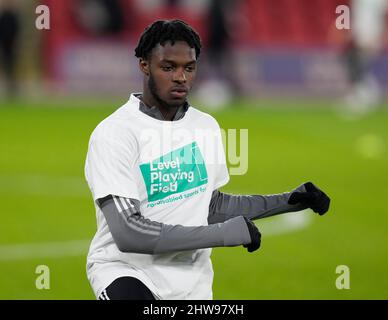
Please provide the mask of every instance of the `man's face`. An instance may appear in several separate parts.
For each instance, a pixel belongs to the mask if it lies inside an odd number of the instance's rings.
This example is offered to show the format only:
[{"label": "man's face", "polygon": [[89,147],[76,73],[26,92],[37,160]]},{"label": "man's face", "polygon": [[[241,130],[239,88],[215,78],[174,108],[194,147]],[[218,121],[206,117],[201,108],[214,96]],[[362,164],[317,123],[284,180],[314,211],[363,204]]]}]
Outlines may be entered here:
[{"label": "man's face", "polygon": [[141,60],[141,69],[148,75],[148,86],[152,95],[155,100],[166,107],[178,107],[186,101],[188,94],[192,87],[196,72],[197,63],[195,49],[190,47],[186,42],[180,41],[176,41],[173,46],[169,41],[163,46],[159,44],[153,50],[148,61]]}]

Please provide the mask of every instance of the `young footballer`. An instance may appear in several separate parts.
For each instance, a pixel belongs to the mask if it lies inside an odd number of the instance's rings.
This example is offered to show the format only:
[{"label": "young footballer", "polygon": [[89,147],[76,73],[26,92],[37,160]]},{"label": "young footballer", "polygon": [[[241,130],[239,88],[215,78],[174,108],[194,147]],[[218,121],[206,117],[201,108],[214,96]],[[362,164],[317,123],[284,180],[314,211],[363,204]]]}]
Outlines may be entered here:
[{"label": "young footballer", "polygon": [[94,199],[97,219],[97,232],[91,244],[87,260],[87,276],[96,295],[101,300],[126,299],[212,299],[213,270],[210,256],[212,247],[244,246],[251,253],[260,247],[261,235],[252,220],[309,208],[321,215],[328,211],[330,199],[312,183],[306,183],[289,192],[272,195],[231,195],[219,191],[229,180],[219,125],[214,118],[190,105],[187,99],[195,79],[201,47],[200,37],[189,25],[179,20],[167,21],[156,21],[145,29],[135,50],[143,80],[142,92],[131,94],[129,101],[100,123],[91,135],[85,168],[85,175]]}]

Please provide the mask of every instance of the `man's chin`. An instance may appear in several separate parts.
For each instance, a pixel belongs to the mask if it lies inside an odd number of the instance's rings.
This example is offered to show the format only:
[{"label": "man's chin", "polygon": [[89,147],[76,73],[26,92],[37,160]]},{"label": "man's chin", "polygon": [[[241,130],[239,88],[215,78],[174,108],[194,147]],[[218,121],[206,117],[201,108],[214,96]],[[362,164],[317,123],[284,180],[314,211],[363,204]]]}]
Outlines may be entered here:
[{"label": "man's chin", "polygon": [[174,99],[170,99],[166,101],[166,104],[169,106],[167,107],[173,108],[177,108],[181,106],[186,103],[186,98],[172,98]]}]

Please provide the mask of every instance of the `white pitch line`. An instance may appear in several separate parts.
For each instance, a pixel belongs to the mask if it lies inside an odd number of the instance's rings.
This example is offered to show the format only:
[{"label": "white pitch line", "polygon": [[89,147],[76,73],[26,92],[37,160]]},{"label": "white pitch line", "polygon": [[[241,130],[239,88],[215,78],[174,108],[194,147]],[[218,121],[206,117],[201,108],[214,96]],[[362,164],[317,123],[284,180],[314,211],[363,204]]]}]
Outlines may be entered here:
[{"label": "white pitch line", "polygon": [[277,216],[267,219],[260,220],[256,220],[255,223],[261,232],[263,237],[270,236],[275,236],[283,234],[295,232],[306,228],[313,222],[312,216],[313,214],[311,210],[307,209],[297,212],[288,213],[281,215]]},{"label": "white pitch line", "polygon": [[[7,261],[24,260],[40,258],[57,258],[81,256],[86,256],[92,239],[87,240],[81,240],[58,242],[36,243],[32,243],[8,245],[0,245],[0,261]],[[296,213],[290,213],[264,220],[257,220],[256,222],[263,237],[275,236],[298,231],[303,229],[312,223],[311,214],[308,210],[304,210]]]},{"label": "white pitch line", "polygon": [[83,177],[61,176],[28,175],[0,175],[0,194],[19,194],[42,196],[55,196],[86,197],[91,197],[86,181]]},{"label": "white pitch line", "polygon": [[58,242],[35,243],[31,243],[8,245],[0,245],[0,261],[25,260],[39,258],[59,258],[73,256],[81,256],[87,254],[91,239],[89,240],[81,240]]}]

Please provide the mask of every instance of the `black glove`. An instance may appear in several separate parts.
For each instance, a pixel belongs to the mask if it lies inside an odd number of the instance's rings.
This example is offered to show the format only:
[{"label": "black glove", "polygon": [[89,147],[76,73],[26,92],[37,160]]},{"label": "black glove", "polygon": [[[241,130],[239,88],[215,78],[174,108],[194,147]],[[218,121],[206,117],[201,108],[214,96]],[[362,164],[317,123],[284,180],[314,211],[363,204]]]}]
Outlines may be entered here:
[{"label": "black glove", "polygon": [[247,248],[248,252],[252,252],[255,251],[260,248],[261,242],[261,235],[258,229],[254,223],[250,220],[248,218],[244,217],[245,220],[247,224],[250,235],[251,241],[251,242],[252,243],[243,245],[243,247]]},{"label": "black glove", "polygon": [[323,192],[319,189],[311,182],[304,183],[304,186],[307,192],[293,192],[290,197],[288,201],[289,204],[294,205],[300,203],[307,206],[320,215],[324,214],[328,211],[330,203],[330,198]]}]

